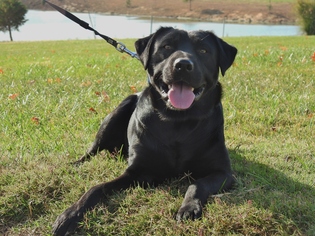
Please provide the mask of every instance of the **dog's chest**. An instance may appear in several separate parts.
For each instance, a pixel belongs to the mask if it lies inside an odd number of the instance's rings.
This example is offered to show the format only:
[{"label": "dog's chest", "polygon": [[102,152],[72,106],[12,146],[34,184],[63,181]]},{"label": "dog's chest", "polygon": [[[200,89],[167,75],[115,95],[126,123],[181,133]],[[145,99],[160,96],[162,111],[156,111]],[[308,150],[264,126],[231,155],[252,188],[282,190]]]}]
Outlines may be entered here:
[{"label": "dog's chest", "polygon": [[200,142],[202,142],[203,136],[207,135],[207,131],[205,129],[204,121],[196,120],[181,121],[175,120],[163,120],[156,114],[151,113],[150,115],[138,117],[138,119],[134,121],[137,123],[137,127],[142,126],[141,132],[140,136],[146,137],[162,144],[167,147],[172,147],[177,150],[185,149],[189,146],[197,147]]}]

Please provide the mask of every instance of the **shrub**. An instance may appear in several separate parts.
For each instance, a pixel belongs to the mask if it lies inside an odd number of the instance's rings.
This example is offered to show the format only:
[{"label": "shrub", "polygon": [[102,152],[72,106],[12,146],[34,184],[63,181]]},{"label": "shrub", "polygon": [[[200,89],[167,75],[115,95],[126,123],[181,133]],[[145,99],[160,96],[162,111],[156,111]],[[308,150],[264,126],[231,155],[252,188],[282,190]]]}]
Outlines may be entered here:
[{"label": "shrub", "polygon": [[298,5],[297,7],[298,13],[302,21],[302,27],[304,31],[305,31],[307,35],[315,35],[315,1],[307,0],[298,0]]}]

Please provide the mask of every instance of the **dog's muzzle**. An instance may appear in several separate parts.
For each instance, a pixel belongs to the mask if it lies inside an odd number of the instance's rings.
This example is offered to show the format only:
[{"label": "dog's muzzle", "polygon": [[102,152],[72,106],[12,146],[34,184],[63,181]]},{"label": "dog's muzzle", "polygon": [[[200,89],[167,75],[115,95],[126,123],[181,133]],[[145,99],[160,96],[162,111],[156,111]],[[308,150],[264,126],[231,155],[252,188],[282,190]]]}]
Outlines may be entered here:
[{"label": "dog's muzzle", "polygon": [[[184,110],[190,108],[194,101],[198,100],[201,96],[205,89],[205,85],[199,87],[195,87],[189,84],[189,80],[194,76],[194,63],[187,58],[177,58],[173,63],[172,72],[164,74],[162,71],[154,76],[154,82],[156,86],[160,91],[160,93],[165,101],[170,108],[177,110]],[[166,81],[163,80],[163,77],[167,77]]]}]

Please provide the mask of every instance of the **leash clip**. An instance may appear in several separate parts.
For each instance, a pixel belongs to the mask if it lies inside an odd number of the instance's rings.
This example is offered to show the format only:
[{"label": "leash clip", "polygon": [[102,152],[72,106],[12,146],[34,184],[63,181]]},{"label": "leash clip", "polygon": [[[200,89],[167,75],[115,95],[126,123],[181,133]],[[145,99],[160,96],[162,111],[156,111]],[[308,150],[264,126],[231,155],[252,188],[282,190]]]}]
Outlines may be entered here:
[{"label": "leash clip", "polygon": [[129,50],[128,50],[124,44],[120,42],[117,42],[116,50],[122,53],[124,52],[131,56],[133,58],[135,58],[139,60],[139,58],[137,54],[136,53]]}]

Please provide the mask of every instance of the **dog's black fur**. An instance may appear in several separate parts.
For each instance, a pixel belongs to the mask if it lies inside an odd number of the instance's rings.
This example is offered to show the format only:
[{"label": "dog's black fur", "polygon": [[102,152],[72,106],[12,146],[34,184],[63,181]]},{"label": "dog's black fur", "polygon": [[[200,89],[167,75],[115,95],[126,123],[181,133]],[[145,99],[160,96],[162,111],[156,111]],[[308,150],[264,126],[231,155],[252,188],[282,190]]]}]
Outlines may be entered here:
[{"label": "dog's black fur", "polygon": [[59,216],[53,226],[53,235],[63,235],[74,230],[86,211],[90,210],[98,203],[105,200],[107,196],[117,191],[139,184],[143,186],[152,186],[160,183],[166,179],[189,173],[195,182],[189,186],[182,204],[176,216],[176,220],[189,219],[196,219],[201,217],[203,205],[210,195],[230,188],[233,182],[232,174],[228,152],[224,143],[223,112],[221,102],[222,89],[218,79],[220,70],[223,75],[232,64],[238,50],[217,37],[213,33],[206,31],[198,31],[188,32],[171,28],[160,28],[156,33],[136,41],[135,46],[141,61],[149,76],[149,85],[140,93],[129,96],[110,114],[104,120],[90,149],[78,162],[82,162],[104,149],[111,151],[119,150],[123,146],[122,153],[128,156],[128,167],[122,175],[112,181],[94,186],[75,203]]}]

